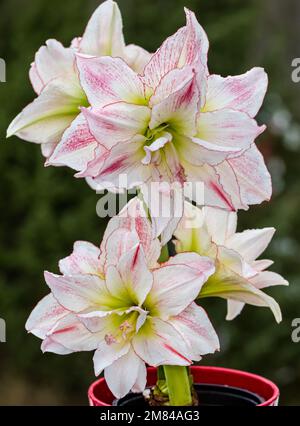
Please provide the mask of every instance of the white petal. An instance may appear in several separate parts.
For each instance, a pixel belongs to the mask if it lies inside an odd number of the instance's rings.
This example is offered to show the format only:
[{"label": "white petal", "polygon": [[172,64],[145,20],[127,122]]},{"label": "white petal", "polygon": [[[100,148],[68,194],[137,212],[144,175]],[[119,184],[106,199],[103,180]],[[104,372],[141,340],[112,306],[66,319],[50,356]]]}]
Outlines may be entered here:
[{"label": "white petal", "polygon": [[252,267],[258,271],[262,271],[270,267],[274,262],[271,260],[265,259],[261,259],[263,260],[257,260],[253,262],[252,263]]},{"label": "white petal", "polygon": [[30,73],[31,82],[36,92],[39,94],[42,90],[51,80],[64,77],[66,79],[76,77],[75,60],[74,51],[70,48],[65,48],[61,43],[54,39],[46,40],[46,45],[41,47],[35,55],[35,61],[32,65]]},{"label": "white petal", "polygon": [[208,231],[212,239],[216,244],[225,245],[229,247],[235,249],[227,244],[228,238],[233,237],[238,234],[234,234],[236,230],[237,226],[237,212],[231,212],[221,209],[214,208],[210,207],[204,207],[202,211],[204,215],[204,221]]},{"label": "white petal", "polygon": [[121,14],[118,6],[116,2],[109,0],[102,3],[95,11],[90,19],[80,42],[80,51],[83,53],[96,56],[123,56],[125,46],[122,28],[123,27]]},{"label": "white petal", "polygon": [[[104,375],[106,381],[109,388],[116,398],[121,398],[125,396],[134,386],[139,378],[140,384],[144,383],[144,387],[138,386],[140,393],[144,390],[146,382],[146,373],[145,364],[135,353],[132,348],[128,353],[124,355],[117,360],[110,366],[105,368]],[[138,377],[143,375],[145,377]]]},{"label": "white petal", "polygon": [[49,143],[58,142],[61,138],[63,133],[79,113],[79,107],[85,103],[84,95],[77,83],[71,80],[67,81],[60,79],[55,79],[48,84],[38,97],[21,112],[13,121],[7,130],[7,137],[15,134],[24,140],[36,143]]},{"label": "white petal", "polygon": [[181,253],[171,258],[159,268],[153,271],[154,281],[153,286],[146,300],[144,305],[151,313],[164,319],[177,315],[185,309],[191,302],[195,300],[203,285],[207,280],[215,271],[214,263],[209,258],[203,257],[195,253]]},{"label": "white petal", "polygon": [[60,355],[66,355],[74,352],[70,349],[65,347],[61,344],[56,342],[50,335],[49,337],[48,337],[42,342],[41,349],[43,353],[48,352],[54,353]]},{"label": "white petal", "polygon": [[275,228],[264,228],[262,229],[257,229],[247,230],[240,233],[236,233],[229,238],[226,242],[226,246],[233,249],[242,255],[246,261],[250,262],[253,261],[263,253],[268,246],[275,232]]},{"label": "white petal", "polygon": [[219,268],[212,280],[202,287],[200,297],[219,297],[236,301],[250,304],[255,306],[268,307],[271,309],[278,324],[282,319],[280,308],[278,304],[274,299],[255,287],[251,282],[252,278],[248,279],[244,278],[233,270],[231,268],[232,265],[222,265],[222,268]]},{"label": "white petal", "polygon": [[57,142],[51,142],[47,143],[41,144],[41,151],[43,156],[47,158],[51,156],[54,150],[57,145]]},{"label": "white petal", "polygon": [[171,238],[183,214],[183,207],[184,197],[182,185],[177,182],[168,183],[167,181],[163,182],[153,181],[155,182],[150,182],[141,186],[141,192],[143,196],[143,199],[149,210],[149,213],[151,217],[153,239],[161,235],[160,240],[162,245],[166,244]]},{"label": "white petal", "polygon": [[113,363],[124,355],[126,355],[130,349],[130,344],[126,343],[119,343],[107,344],[104,339],[99,346],[95,353],[93,358],[95,375],[98,376],[105,369],[109,366],[113,364]]},{"label": "white petal", "polygon": [[133,70],[140,74],[142,74],[144,69],[146,65],[149,61],[151,57],[151,54],[144,49],[139,46],[133,45],[135,44],[131,44],[125,47],[125,59],[126,61],[130,66]]},{"label": "white petal", "polygon": [[272,286],[283,285],[287,286],[288,285],[289,285],[288,281],[286,280],[280,275],[274,272],[270,271],[263,271],[258,274],[255,277],[251,278],[251,282],[256,288],[261,289]]},{"label": "white petal", "polygon": [[233,300],[228,299],[227,304],[227,311],[226,320],[230,321],[236,318],[240,314],[243,309],[245,305],[245,303],[239,301]]},{"label": "white petal", "polygon": [[184,252],[194,252],[198,253],[202,255],[206,255],[211,252],[212,244],[212,240],[204,223],[204,217],[203,210],[186,201],[184,204],[184,214],[174,234],[176,238],[175,244],[177,253]]}]

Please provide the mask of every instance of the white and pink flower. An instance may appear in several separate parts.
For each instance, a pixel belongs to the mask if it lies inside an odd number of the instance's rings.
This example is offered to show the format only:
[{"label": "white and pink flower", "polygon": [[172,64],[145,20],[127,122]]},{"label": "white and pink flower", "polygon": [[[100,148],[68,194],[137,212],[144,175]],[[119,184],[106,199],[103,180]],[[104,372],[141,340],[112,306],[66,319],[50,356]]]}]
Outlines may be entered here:
[{"label": "white and pink flower", "polygon": [[204,31],[191,11],[186,10],[187,24],[166,40],[153,56],[139,75],[120,58],[104,57],[100,58],[76,55],[81,84],[91,107],[82,109],[92,135],[99,144],[93,159],[83,168],[80,162],[76,165],[77,153],[76,145],[80,147],[81,135],[78,131],[78,123],[73,123],[49,160],[49,164],[60,165],[73,163],[75,169],[82,171],[77,176],[86,177],[92,188],[117,187],[120,174],[127,174],[127,189],[136,186],[144,187],[151,182],[203,182],[205,186],[205,204],[224,208],[228,210],[247,209],[248,205],[262,202],[271,197],[271,186],[270,177],[261,155],[254,144],[255,139],[266,127],[258,126],[254,118],[262,103],[267,87],[267,76],[262,68],[254,68],[244,75],[224,78],[216,75],[209,75],[207,65],[208,40]]},{"label": "white and pink flower", "polygon": [[275,232],[274,228],[253,229],[242,232],[236,232],[237,222],[237,214],[220,209],[207,207],[201,209],[185,202],[184,215],[175,233],[176,241],[176,252],[192,251],[211,258],[215,262],[216,270],[201,290],[198,298],[209,297],[220,297],[228,300],[228,308],[227,319],[230,320],[238,316],[246,303],[257,306],[270,307],[278,323],[281,321],[281,312],[278,304],[274,299],[262,291],[265,288],[278,285],[288,285],[287,281],[277,273],[265,270],[274,262],[267,260],[257,260],[269,244]]},{"label": "white and pink flower", "polygon": [[149,60],[150,54],[138,46],[132,45],[125,45],[122,29],[122,18],[117,4],[111,0],[107,0],[99,6],[92,16],[82,37],[75,38],[70,47],[66,48],[59,42],[53,39],[48,40],[37,52],[29,74],[32,85],[37,95],[36,99],[30,104],[13,120],[6,132],[8,137],[14,134],[27,141],[40,144],[44,156],[49,157],[57,144],[63,136],[67,144],[72,144],[67,129],[74,120],[77,126],[76,146],[73,147],[78,154],[76,163],[71,161],[69,166],[82,168],[86,166],[88,160],[92,159],[98,144],[90,133],[84,117],[80,112],[80,107],[88,106],[87,98],[80,84],[75,57],[76,51],[87,55],[98,56],[109,55],[115,57],[120,57],[137,71],[141,71]]},{"label": "white and pink flower", "polygon": [[[96,376],[103,371],[108,385],[116,397],[122,397],[130,391],[140,392],[144,390],[146,383],[146,364],[155,366],[168,364],[186,366],[201,359],[202,355],[218,350],[219,344],[217,336],[204,310],[194,302],[204,283],[215,271],[214,264],[211,260],[194,253],[184,253],[176,255],[163,264],[157,264],[157,258],[159,242],[151,238],[148,219],[143,217],[129,218],[115,217],[107,230],[100,250],[89,242],[75,242],[73,254],[59,262],[61,275],[45,272],[45,279],[52,292],[35,307],[26,324],[26,329],[43,340],[42,350],[62,354],[74,352],[95,350],[94,363]],[[140,209],[139,201],[135,200],[131,208]]]}]

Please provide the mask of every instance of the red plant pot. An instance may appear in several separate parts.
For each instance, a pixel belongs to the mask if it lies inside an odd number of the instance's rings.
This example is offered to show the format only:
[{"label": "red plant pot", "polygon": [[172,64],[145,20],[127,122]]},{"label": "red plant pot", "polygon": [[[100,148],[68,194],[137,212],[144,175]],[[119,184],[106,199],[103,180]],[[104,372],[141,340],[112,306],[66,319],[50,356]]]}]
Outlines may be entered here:
[{"label": "red plant pot", "polygon": [[[262,398],[263,402],[256,405],[261,406],[277,406],[279,398],[279,389],[273,382],[260,376],[242,371],[218,367],[191,366],[191,370],[195,383],[222,385],[231,386],[255,393]],[[92,384],[89,388],[88,392],[89,404],[92,406],[111,406],[113,401],[115,398],[108,388],[104,378],[101,378]],[[148,386],[153,386],[156,382],[156,369],[152,367],[147,368],[148,373],[147,382]]]}]

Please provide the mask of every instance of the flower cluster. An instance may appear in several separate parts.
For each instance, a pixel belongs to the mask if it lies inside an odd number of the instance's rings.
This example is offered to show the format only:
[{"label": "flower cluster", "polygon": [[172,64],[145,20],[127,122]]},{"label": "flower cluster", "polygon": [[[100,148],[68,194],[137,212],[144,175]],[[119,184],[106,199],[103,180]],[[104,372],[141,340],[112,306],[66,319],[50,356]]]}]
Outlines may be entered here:
[{"label": "flower cluster", "polygon": [[[99,248],[88,242],[75,242],[73,253],[59,263],[60,275],[45,272],[45,280],[51,291],[34,309],[26,324],[26,329],[43,340],[42,350],[63,354],[79,351],[95,351],[94,364],[96,376],[103,371],[109,387],[118,398],[131,391],[140,392],[146,387],[146,366],[187,366],[220,348],[218,338],[206,313],[198,304],[205,297],[221,297],[228,300],[228,319],[232,319],[241,312],[245,303],[270,307],[278,323],[281,319],[280,309],[276,301],[261,290],[265,287],[288,284],[280,275],[266,270],[273,263],[268,260],[257,260],[272,238],[274,228],[236,232],[237,211],[270,199],[272,190],[270,176],[254,140],[266,129],[258,125],[255,119],[265,96],[268,80],[263,68],[254,68],[242,75],[225,77],[209,73],[207,62],[209,44],[206,34],[191,11],[185,8],[186,24],[170,37],[152,54],[138,46],[125,44],[122,29],[122,19],[117,3],[107,0],[93,14],[82,37],[75,38],[67,49],[56,40],[49,40],[38,51],[30,70],[30,79],[37,96],[11,123],[7,131],[8,137],[14,134],[27,141],[40,144],[47,165],[68,166],[76,171],[76,177],[84,178],[93,189],[105,189],[115,192],[137,188],[139,193],[118,215],[110,220]],[[166,217],[154,215],[156,197],[149,197],[149,187],[156,182],[164,203],[171,203],[179,197],[182,214]],[[197,201],[192,191],[190,202],[185,202],[183,190],[185,183],[200,183],[204,186],[203,205],[197,208],[192,202]],[[162,260],[163,246],[175,235],[176,255]],[[120,175],[126,175],[126,184],[120,186]]]}]

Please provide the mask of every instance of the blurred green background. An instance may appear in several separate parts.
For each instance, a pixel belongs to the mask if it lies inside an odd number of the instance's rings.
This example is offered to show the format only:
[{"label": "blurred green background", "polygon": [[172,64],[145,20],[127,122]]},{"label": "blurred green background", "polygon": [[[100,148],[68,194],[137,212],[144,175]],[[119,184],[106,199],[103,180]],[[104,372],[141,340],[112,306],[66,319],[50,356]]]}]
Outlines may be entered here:
[{"label": "blurred green background", "polygon": [[[44,168],[39,146],[13,138],[5,141],[5,131],[12,118],[35,97],[28,78],[29,66],[38,48],[49,38],[55,38],[68,45],[74,36],[81,35],[89,17],[100,1],[91,0],[0,0],[0,56],[7,62],[7,83],[0,83],[0,171],[1,188],[0,233],[0,315],[7,322],[7,343],[0,343],[0,404],[87,404],[86,388],[94,378],[90,353],[61,356],[41,353],[39,340],[24,331],[25,321],[36,302],[48,292],[43,280],[44,268],[56,273],[58,260],[70,253],[74,240],[85,239],[98,244],[106,223],[96,216],[96,203],[99,197],[81,180],[73,178],[72,171],[65,168]],[[300,1],[294,0],[120,0],[119,4],[123,14],[126,41],[139,44],[151,51],[155,50],[165,38],[184,24],[184,5],[194,10],[208,34],[210,41],[209,67],[212,72],[224,75],[243,73],[253,66],[264,66],[270,77],[269,91],[258,121],[268,123],[268,129],[258,142],[273,175],[274,193],[272,201],[240,214],[240,228],[274,226],[278,231],[265,257],[275,259],[274,269],[290,280],[290,288],[279,287],[271,291],[281,304],[284,320],[277,326],[269,310],[249,307],[233,322],[225,322],[225,303],[221,300],[209,301],[206,306],[221,339],[222,349],[220,354],[206,358],[203,363],[243,369],[264,375],[277,382],[281,389],[281,404],[300,404],[300,343],[291,343],[292,318],[300,317],[300,270],[299,266],[300,226],[300,109],[299,105],[300,85],[291,81],[291,63],[293,58],[300,57]]]}]

